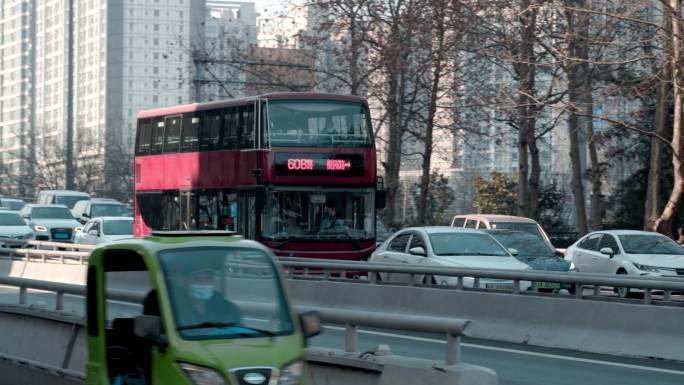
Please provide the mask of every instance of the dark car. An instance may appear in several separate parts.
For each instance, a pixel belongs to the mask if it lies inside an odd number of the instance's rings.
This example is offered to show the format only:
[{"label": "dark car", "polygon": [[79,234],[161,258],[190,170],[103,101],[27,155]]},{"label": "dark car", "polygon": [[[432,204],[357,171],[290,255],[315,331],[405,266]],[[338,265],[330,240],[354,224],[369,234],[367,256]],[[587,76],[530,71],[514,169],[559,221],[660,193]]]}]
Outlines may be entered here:
[{"label": "dark car", "polygon": [[[514,249],[512,253],[517,259],[531,267],[533,270],[544,271],[554,271],[567,272],[576,270],[573,264],[563,258],[563,255],[550,247],[537,236],[528,232],[509,230],[483,230],[491,235],[500,243],[510,251]],[[542,289],[551,289],[570,288],[571,285],[552,283],[538,282],[537,286]]]}]

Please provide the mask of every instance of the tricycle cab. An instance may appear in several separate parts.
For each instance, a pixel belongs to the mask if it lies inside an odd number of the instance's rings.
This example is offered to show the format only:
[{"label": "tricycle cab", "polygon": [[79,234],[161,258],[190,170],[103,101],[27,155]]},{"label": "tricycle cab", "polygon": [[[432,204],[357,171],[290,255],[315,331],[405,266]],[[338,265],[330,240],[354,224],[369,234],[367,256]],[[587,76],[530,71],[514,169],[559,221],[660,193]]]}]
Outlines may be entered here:
[{"label": "tricycle cab", "polygon": [[87,277],[87,319],[88,345],[87,384],[240,384],[303,384],[303,352],[305,337],[299,317],[294,314],[274,255],[262,245],[227,232],[162,232],[143,238],[118,241],[95,249],[90,256]]}]

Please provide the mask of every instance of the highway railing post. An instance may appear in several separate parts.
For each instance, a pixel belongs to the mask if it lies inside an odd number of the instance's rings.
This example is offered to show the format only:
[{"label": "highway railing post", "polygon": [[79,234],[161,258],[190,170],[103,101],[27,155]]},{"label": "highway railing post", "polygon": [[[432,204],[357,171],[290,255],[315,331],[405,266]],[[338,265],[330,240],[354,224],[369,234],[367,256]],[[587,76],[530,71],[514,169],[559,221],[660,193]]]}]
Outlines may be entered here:
[{"label": "highway railing post", "polygon": [[25,305],[27,302],[27,289],[25,286],[21,286],[20,288],[19,295],[19,304]]},{"label": "highway railing post", "polygon": [[446,365],[457,365],[460,361],[460,341],[461,337],[458,335],[454,335],[450,333],[447,333],[447,348],[446,361]]},{"label": "highway railing post", "polygon": [[345,323],[345,352],[357,352],[358,332],[358,327],[349,323]]}]

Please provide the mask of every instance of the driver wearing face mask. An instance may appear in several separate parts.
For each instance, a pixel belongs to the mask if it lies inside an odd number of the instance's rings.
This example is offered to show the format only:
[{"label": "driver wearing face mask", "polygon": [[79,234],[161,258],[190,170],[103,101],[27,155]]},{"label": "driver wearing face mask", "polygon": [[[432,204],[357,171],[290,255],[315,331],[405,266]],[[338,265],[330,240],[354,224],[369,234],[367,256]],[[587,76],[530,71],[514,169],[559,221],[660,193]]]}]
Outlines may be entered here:
[{"label": "driver wearing face mask", "polygon": [[194,325],[207,322],[230,323],[240,324],[240,313],[238,307],[231,302],[225,299],[217,289],[218,278],[215,270],[210,268],[200,268],[190,272],[184,277],[181,292],[179,295],[185,305],[179,309],[179,326],[188,325]]}]

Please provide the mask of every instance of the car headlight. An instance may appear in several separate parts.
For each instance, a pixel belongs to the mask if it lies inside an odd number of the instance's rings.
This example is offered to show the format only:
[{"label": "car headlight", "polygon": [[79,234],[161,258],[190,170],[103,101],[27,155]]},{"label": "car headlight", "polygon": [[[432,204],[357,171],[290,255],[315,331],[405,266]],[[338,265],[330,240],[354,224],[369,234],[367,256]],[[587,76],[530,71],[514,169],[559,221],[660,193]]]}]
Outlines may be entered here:
[{"label": "car headlight", "polygon": [[74,228],[74,231],[77,232],[81,232],[83,228],[82,226],[78,226]]},{"label": "car headlight", "polygon": [[187,363],[179,363],[179,365],[183,371],[191,381],[194,385],[225,385],[226,382],[219,372],[213,369],[208,368],[194,365]]},{"label": "car headlight", "polygon": [[642,265],[637,263],[633,263],[634,266],[638,269],[642,271],[651,272],[656,272],[654,273],[660,272],[658,267],[654,266]]},{"label": "car headlight", "polygon": [[578,270],[575,264],[573,263],[575,262],[570,262],[570,266],[568,271],[575,272],[579,271]]},{"label": "car headlight", "polygon": [[48,230],[46,226],[41,226],[37,225],[35,226],[34,227],[35,231],[44,232]]},{"label": "car headlight", "polygon": [[303,374],[304,365],[303,361],[299,360],[292,363],[283,368],[280,374],[278,385],[299,385]]}]

